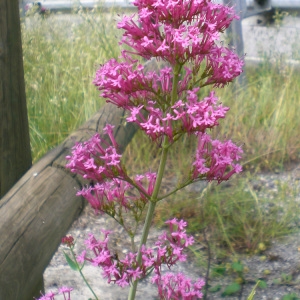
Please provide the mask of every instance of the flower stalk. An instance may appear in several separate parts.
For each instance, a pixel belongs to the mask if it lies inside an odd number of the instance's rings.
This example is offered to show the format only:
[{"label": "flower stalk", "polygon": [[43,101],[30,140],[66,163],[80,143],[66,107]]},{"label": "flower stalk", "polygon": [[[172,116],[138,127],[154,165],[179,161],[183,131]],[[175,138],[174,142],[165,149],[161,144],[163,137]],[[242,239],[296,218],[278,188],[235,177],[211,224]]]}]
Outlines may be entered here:
[{"label": "flower stalk", "polygon": [[[124,50],[119,60],[111,59],[97,70],[95,78],[93,82],[106,100],[128,112],[127,122],[135,123],[153,142],[162,147],[160,163],[157,173],[148,172],[131,177],[127,173],[113,133],[113,125],[107,124],[103,130],[108,137],[105,141],[98,133],[85,143],[78,143],[73,147],[71,155],[67,156],[68,163],[66,167],[95,184],[83,188],[77,195],[82,196],[89,202],[96,212],[107,213],[126,229],[134,249],[134,237],[145,208],[148,207],[138,251],[128,254],[122,259],[110,251],[108,244],[110,232],[103,230],[104,240],[98,240],[92,233],[85,242],[86,248],[76,259],[79,263],[89,262],[102,269],[104,276],[108,282],[124,287],[131,284],[128,300],[135,299],[139,280],[153,273],[152,281],[157,287],[159,299],[181,299],[190,300],[201,299],[203,295],[201,290],[205,283],[201,278],[194,283],[182,274],[162,273],[162,265],[166,265],[169,269],[178,261],[184,261],[188,258],[182,251],[194,242],[193,238],[187,235],[185,229],[187,224],[184,220],[170,219],[166,223],[170,229],[159,236],[154,249],[146,246],[157,202],[176,192],[187,185],[202,180],[221,182],[242,171],[241,166],[236,163],[241,157],[242,149],[229,140],[225,141],[213,140],[207,132],[219,125],[219,121],[225,117],[229,109],[220,104],[214,90],[202,99],[199,95],[203,87],[210,85],[214,88],[223,88],[242,72],[243,61],[230,49],[225,47],[219,42],[220,36],[236,16],[233,9],[210,1],[174,0],[135,0],[133,4],[138,8],[138,22],[133,17],[124,16],[117,26],[125,32],[120,43],[129,46],[132,50]],[[188,174],[181,185],[177,185],[167,195],[159,195],[170,147],[184,135],[197,135],[198,142]],[[135,56],[148,60],[152,58],[164,61],[168,65],[155,72],[146,70],[138,61]],[[131,215],[135,224],[132,229],[125,226],[124,213]]]},{"label": "flower stalk", "polygon": [[[144,225],[141,239],[137,257],[137,265],[141,265],[142,255],[141,248],[146,244],[150,229],[154,214],[155,209],[162,180],[165,169],[168,153],[169,148],[167,139],[165,136],[162,146],[163,150],[162,151],[159,168],[157,173],[157,177],[152,196],[149,202],[149,205]],[[138,282],[136,279],[132,284],[128,296],[128,300],[134,300],[135,298]]]},{"label": "flower stalk", "polygon": [[72,256],[73,260],[76,264],[78,270],[85,284],[89,289],[95,298],[95,300],[99,300],[99,299],[90,285],[84,275],[82,271],[83,267],[84,266],[80,266],[77,261],[76,258],[73,248],[74,247],[70,247],[70,249]]}]

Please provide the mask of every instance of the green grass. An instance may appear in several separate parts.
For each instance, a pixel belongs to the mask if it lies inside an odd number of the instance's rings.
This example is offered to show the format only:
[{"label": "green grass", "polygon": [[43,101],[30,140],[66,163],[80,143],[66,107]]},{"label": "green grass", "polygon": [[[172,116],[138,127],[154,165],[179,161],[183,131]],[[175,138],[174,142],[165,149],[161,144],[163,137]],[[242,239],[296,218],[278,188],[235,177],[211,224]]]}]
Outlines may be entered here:
[{"label": "green grass", "polygon": [[299,223],[299,210],[298,203],[294,200],[299,193],[299,188],[293,188],[286,182],[276,182],[276,187],[271,193],[268,186],[262,186],[257,190],[254,184],[256,177],[247,173],[246,176],[235,178],[228,182],[223,183],[219,185],[211,184],[204,191],[205,195],[191,191],[184,191],[180,193],[175,197],[168,199],[159,206],[156,213],[155,220],[158,225],[162,225],[164,221],[168,219],[170,215],[182,219],[189,220],[189,232],[195,234],[199,243],[204,244],[205,242],[201,233],[205,230],[209,238],[209,242],[217,255],[227,257],[228,251],[234,254],[237,252],[256,253],[260,251],[260,244],[263,243],[266,247],[270,245],[271,239],[284,236],[298,229]]},{"label": "green grass", "polygon": [[300,145],[300,141],[297,137],[299,133],[300,123],[296,107],[299,105],[300,85],[296,83],[300,80],[299,72],[288,67],[285,74],[277,69],[266,64],[254,69],[246,69],[247,73],[248,85],[246,90],[241,90],[236,97],[230,91],[230,89],[223,89],[220,94],[222,101],[231,108],[230,112],[222,124],[218,135],[231,137],[234,141],[238,141],[244,144],[243,148],[246,154],[245,160],[260,168],[267,168],[271,169],[280,168],[286,163],[294,161],[299,161]]},{"label": "green grass", "polygon": [[91,84],[97,67],[109,58],[118,57],[119,53],[118,41],[116,37],[118,33],[110,19],[110,15],[94,11],[87,13],[79,11],[76,18],[62,20],[60,15],[43,19],[37,15],[26,18],[22,25],[22,36],[25,76],[32,154],[35,161],[48,151],[48,149],[59,144],[72,131],[93,115],[103,105],[104,100],[99,98],[99,91]]},{"label": "green grass", "polygon": [[[213,131],[211,135],[220,139],[229,138],[243,147],[245,153],[243,161],[245,169],[251,172],[246,176],[233,180],[230,188],[223,185],[212,187],[203,199],[197,194],[180,193],[159,206],[156,215],[156,224],[160,225],[162,220],[174,216],[186,218],[189,222],[191,233],[198,234],[208,227],[210,240],[215,247],[225,251],[245,250],[255,252],[259,243],[268,244],[271,238],[284,235],[294,228],[291,224],[296,220],[299,209],[294,203],[293,196],[286,196],[290,190],[278,182],[279,191],[272,200],[272,206],[268,207],[270,200],[249,189],[249,182],[258,170],[282,170],[287,163],[299,162],[300,144],[299,134],[300,120],[298,111],[300,90],[300,74],[296,70],[269,65],[267,61],[259,66],[246,69],[248,84],[246,88],[237,90],[227,87],[217,91],[222,103],[231,108],[225,120],[220,121],[220,127]],[[36,15],[26,19],[22,24],[24,66],[32,152],[35,161],[53,147],[59,144],[66,136],[94,114],[104,103],[95,87],[91,83],[98,65],[113,57],[118,57],[120,51],[117,38],[121,34],[115,27],[116,14],[107,14],[96,10],[86,13],[82,11],[77,12],[75,24],[71,19],[62,21],[60,16],[43,19]],[[160,149],[141,133],[137,133],[124,154],[124,160],[132,173],[153,170],[158,166]],[[195,140],[184,137],[171,151],[166,173],[165,186],[173,185],[173,178],[181,180],[186,173],[194,153]],[[207,94],[207,89],[202,91],[203,96]]]}]

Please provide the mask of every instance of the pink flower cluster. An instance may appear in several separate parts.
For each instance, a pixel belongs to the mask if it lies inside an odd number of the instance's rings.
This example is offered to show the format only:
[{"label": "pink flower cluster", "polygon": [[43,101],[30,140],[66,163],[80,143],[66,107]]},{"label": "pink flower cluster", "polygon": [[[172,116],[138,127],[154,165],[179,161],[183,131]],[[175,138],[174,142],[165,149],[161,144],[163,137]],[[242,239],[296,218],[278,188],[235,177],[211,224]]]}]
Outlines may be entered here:
[{"label": "pink flower cluster", "polygon": [[[169,226],[169,233],[164,232],[158,239],[154,249],[143,246],[141,250],[142,256],[142,263],[138,266],[136,253],[128,253],[122,260],[108,249],[109,231],[102,231],[104,234],[104,240],[101,241],[96,239],[92,233],[85,242],[86,247],[93,255],[93,257],[87,257],[87,250],[84,250],[81,254],[77,256],[77,261],[82,264],[88,260],[92,265],[101,267],[103,271],[103,276],[108,279],[108,283],[112,282],[122,287],[128,286],[132,282],[138,279],[144,278],[150,272],[154,269],[154,275],[152,282],[158,286],[158,292],[161,299],[198,299],[202,297],[201,289],[204,284],[203,280],[199,280],[193,285],[190,279],[181,274],[173,277],[171,281],[167,283],[166,278],[171,275],[162,275],[162,265],[166,265],[169,268],[174,265],[179,261],[186,261],[186,256],[183,252],[183,250],[194,243],[193,237],[187,235],[185,229],[187,223],[182,220],[173,219],[166,222]],[[181,298],[174,298],[175,295],[181,295]],[[180,285],[181,291],[177,290]]]},{"label": "pink flower cluster", "polygon": [[43,295],[39,298],[36,300],[55,300],[55,296],[62,295],[63,295],[64,299],[65,300],[69,300],[71,299],[70,292],[74,289],[72,288],[66,287],[63,287],[59,288],[58,292],[54,293],[54,292],[45,293],[47,294]]},{"label": "pink flower cluster", "polygon": [[134,195],[136,190],[133,185],[125,181],[115,178],[110,181],[106,181],[101,183],[96,183],[95,185],[83,188],[83,189],[77,192],[77,196],[83,196],[90,204],[94,208],[96,213],[99,211],[105,213],[115,214],[117,210],[117,206],[120,208],[124,208],[127,210],[132,210],[136,209],[137,213],[139,208],[144,206],[147,202],[148,198],[150,198],[153,191],[154,185],[156,178],[156,174],[149,172],[143,175],[137,175],[135,178],[134,183],[138,190],[138,195]]},{"label": "pink flower cluster", "polygon": [[[229,108],[218,103],[218,99],[213,91],[206,97],[200,97],[203,87],[210,85],[214,87],[223,87],[234,80],[242,71],[243,62],[236,54],[220,44],[220,36],[233,20],[238,18],[232,8],[213,3],[209,0],[135,0],[134,4],[138,9],[138,18],[124,16],[117,26],[125,31],[121,42],[132,49],[123,51],[119,62],[113,58],[99,68],[93,82],[106,100],[129,113],[125,121],[137,124],[151,139],[159,144],[162,140],[166,150],[184,134],[195,134],[198,138],[198,143],[188,182],[199,180],[215,180],[219,183],[230,178],[233,174],[241,172],[241,166],[236,163],[241,157],[242,149],[229,140],[224,142],[212,139],[206,132],[219,124],[219,120],[225,117]],[[162,272],[162,264],[169,268],[178,262],[187,260],[183,250],[193,243],[193,238],[188,236],[185,230],[186,222],[174,219],[166,222],[169,227],[169,233],[163,233],[158,239],[154,248],[140,247],[139,253],[129,253],[122,259],[108,249],[109,232],[104,230],[104,241],[97,240],[92,233],[86,243],[86,249],[77,257],[77,261],[82,264],[86,261],[102,268],[104,277],[123,288],[155,271],[151,281],[157,285],[159,297],[163,299],[179,299],[192,300],[202,298],[201,290],[204,284],[203,280],[199,280],[194,283],[182,274],[174,275]],[[162,174],[150,173],[129,177],[123,164],[113,132],[113,126],[107,124],[104,130],[109,139],[102,139],[98,133],[85,143],[77,143],[72,150],[72,155],[67,156],[68,163],[66,167],[88,179],[92,182],[92,186],[84,188],[76,194],[85,197],[96,211],[105,212],[116,218],[123,208],[127,211],[132,211],[136,216],[140,215],[148,201],[158,202],[157,194],[152,198],[157,176],[160,180]],[[135,55],[147,59],[154,58],[165,62],[169,65],[158,71],[149,71],[134,57]],[[67,238],[66,242],[73,246],[73,241]]]},{"label": "pink flower cluster", "polygon": [[[213,91],[203,99],[198,97],[203,86],[210,85],[217,87],[223,87],[239,75],[242,71],[243,62],[234,52],[218,43],[221,34],[230,24],[232,20],[238,18],[234,13],[233,8],[202,0],[193,1],[187,0],[137,0],[133,3],[138,7],[138,17],[136,22],[133,16],[126,16],[118,23],[118,27],[124,30],[122,42],[134,50],[122,51],[121,63],[114,59],[110,60],[99,68],[93,82],[101,92],[101,96],[111,103],[128,111],[129,115],[126,120],[135,123],[154,141],[160,142],[165,135],[171,144],[183,134],[203,134],[209,129],[219,125],[219,119],[224,118],[229,108],[217,103],[218,99]],[[193,172],[194,180],[196,174],[203,176],[203,170],[208,170],[207,179],[220,181],[228,179],[233,173],[237,173],[241,170],[240,166],[231,162],[224,165],[212,168],[210,161],[203,161],[204,157],[199,149],[196,154],[195,166],[200,165]],[[168,62],[170,67],[165,67],[158,71],[147,71],[132,55],[142,56],[147,59],[154,58]],[[225,172],[226,166],[231,166],[230,172]],[[240,158],[232,153],[231,157]],[[220,176],[221,168],[224,172]]]},{"label": "pink flower cluster", "polygon": [[[101,96],[107,99],[107,101],[125,109],[141,105],[147,106],[149,100],[154,101],[159,104],[163,104],[170,99],[164,99],[170,94],[172,87],[172,68],[165,68],[161,69],[159,74],[152,71],[148,72],[144,72],[144,66],[137,64],[137,60],[130,59],[123,53],[123,57],[125,61],[120,63],[113,59],[110,60],[97,70],[93,83],[97,86],[98,90],[103,91]],[[186,80],[180,85],[180,89],[185,89]]]},{"label": "pink flower cluster", "polygon": [[128,45],[136,51],[134,53],[148,59],[152,57],[157,57],[169,62],[173,65],[176,63],[184,64],[189,61],[202,60],[204,56],[216,47],[215,43],[219,38],[220,32],[224,32],[234,18],[238,18],[235,14],[233,9],[228,7],[205,0],[190,1],[186,0],[180,0],[176,1],[170,0],[137,0],[133,3],[138,7],[139,17],[137,22],[134,21],[134,15],[130,17],[126,16],[118,23],[118,28],[125,30],[121,43]]},{"label": "pink flower cluster", "polygon": [[193,175],[192,175],[194,179],[204,176],[205,179],[211,181],[216,179],[219,183],[229,179],[233,174],[242,172],[242,168],[239,164],[235,164],[234,161],[238,161],[241,157],[242,151],[241,147],[236,146],[231,140],[226,141],[223,143],[218,140],[212,140],[208,134],[204,133],[198,133],[198,145],[196,153],[195,160],[193,163]]},{"label": "pink flower cluster", "polygon": [[65,158],[70,162],[65,166],[68,168],[74,173],[80,174],[84,178],[93,180],[100,183],[106,179],[111,179],[124,176],[123,168],[120,160],[121,156],[117,152],[117,145],[113,133],[114,126],[107,124],[103,130],[109,137],[112,144],[111,146],[106,140],[102,139],[99,134],[94,135],[91,139],[83,143],[76,143],[72,150],[72,155]]},{"label": "pink flower cluster", "polygon": [[160,295],[160,299],[185,300],[193,300],[200,299],[204,296],[201,290],[205,283],[202,279],[198,279],[195,283],[192,283],[190,278],[187,278],[184,274],[180,273],[175,274],[171,273],[167,273],[161,276],[156,275],[152,278],[152,282],[156,284],[158,288],[158,294]]},{"label": "pink flower cluster", "polygon": [[127,121],[136,123],[153,141],[165,135],[169,137],[170,141],[172,141],[174,137],[184,133],[190,133],[203,132],[207,129],[218,125],[218,119],[225,117],[226,113],[229,109],[228,107],[223,107],[222,104],[216,106],[217,99],[213,91],[208,97],[205,97],[202,101],[198,101],[197,91],[200,89],[195,87],[193,90],[187,91],[186,102],[179,100],[177,102],[164,112],[160,109],[155,107],[155,102],[149,101],[146,110],[150,114],[147,119],[141,111],[144,106],[129,108],[131,115],[127,119]]}]

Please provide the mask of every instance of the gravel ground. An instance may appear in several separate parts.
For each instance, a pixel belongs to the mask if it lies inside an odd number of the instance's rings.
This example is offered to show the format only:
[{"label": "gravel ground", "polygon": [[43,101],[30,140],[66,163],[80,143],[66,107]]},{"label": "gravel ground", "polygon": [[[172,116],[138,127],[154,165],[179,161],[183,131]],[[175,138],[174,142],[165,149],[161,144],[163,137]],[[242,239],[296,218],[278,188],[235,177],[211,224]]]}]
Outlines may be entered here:
[{"label": "gravel ground", "polygon": [[[249,270],[246,274],[247,283],[244,287],[243,296],[239,297],[226,297],[229,299],[246,299],[258,278],[264,279],[267,284],[267,288],[261,289],[257,289],[255,299],[268,300],[278,300],[282,299],[284,295],[294,293],[300,296],[300,232],[279,240],[275,240],[263,255],[245,256],[239,257],[243,263]],[[71,270],[67,265],[63,253],[61,245],[44,274],[45,288],[47,292],[51,290],[54,291],[59,287],[63,285],[73,287],[72,300],[83,300],[88,299],[93,296],[88,289],[82,284],[82,280],[77,272]],[[115,222],[104,215],[95,217],[90,208],[87,207],[80,217],[73,225],[69,232],[77,241],[75,252],[80,253],[80,245],[82,245],[89,232],[94,232],[100,228],[104,228],[110,230],[114,229],[115,234],[112,239],[111,246],[121,255],[129,250],[129,244],[123,243],[125,234],[121,227],[116,226]],[[291,189],[300,189],[300,166],[296,166],[290,171],[282,172],[278,174],[274,173],[260,174],[253,182],[253,187],[258,190],[263,186],[267,186],[270,191],[275,192],[279,182],[287,182]],[[127,299],[127,289],[122,289],[116,286],[109,285],[101,278],[101,270],[87,265],[83,270],[88,280],[95,289],[95,292],[100,299]],[[178,265],[176,269],[184,273],[193,278],[204,277],[206,270],[198,266],[191,258],[188,263]],[[155,288],[150,284],[149,280],[145,280],[139,285],[136,299],[157,299]],[[215,278],[210,282],[212,286],[219,284],[226,286],[232,281],[232,277],[224,277]],[[282,274],[289,274],[293,277],[281,284],[275,284],[274,280],[282,278]],[[208,299],[227,299],[221,297],[221,292],[210,293]],[[150,235],[149,244],[160,234],[160,230],[153,230]],[[200,191],[203,187],[199,186],[195,186],[191,188],[195,191]],[[300,201],[300,192],[298,192],[295,201]]]}]

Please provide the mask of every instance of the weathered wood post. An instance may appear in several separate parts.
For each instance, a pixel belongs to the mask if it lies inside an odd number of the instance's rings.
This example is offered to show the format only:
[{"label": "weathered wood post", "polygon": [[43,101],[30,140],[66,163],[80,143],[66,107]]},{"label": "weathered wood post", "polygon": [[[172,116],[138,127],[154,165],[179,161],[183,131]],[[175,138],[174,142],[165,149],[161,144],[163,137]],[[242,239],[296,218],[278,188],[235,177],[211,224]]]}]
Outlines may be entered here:
[{"label": "weathered wood post", "polygon": [[[243,35],[242,30],[242,20],[244,16],[244,14],[246,10],[246,4],[245,0],[223,0],[224,5],[233,6],[237,15],[239,15],[240,19],[238,20],[234,20],[230,26],[227,30],[228,35],[229,39],[229,44],[232,48],[233,46],[240,58],[241,57],[245,54],[244,51]],[[241,87],[246,85],[246,77],[245,68],[244,71],[237,79],[237,81]]]},{"label": "weathered wood post", "polygon": [[25,16],[25,4],[26,6],[25,0],[19,0],[19,6],[20,16],[23,17]]},{"label": "weathered wood post", "polygon": [[4,195],[31,166],[31,155],[27,114],[23,66],[20,23],[19,8],[19,4],[18,0],[1,0],[0,3],[0,198]]}]

